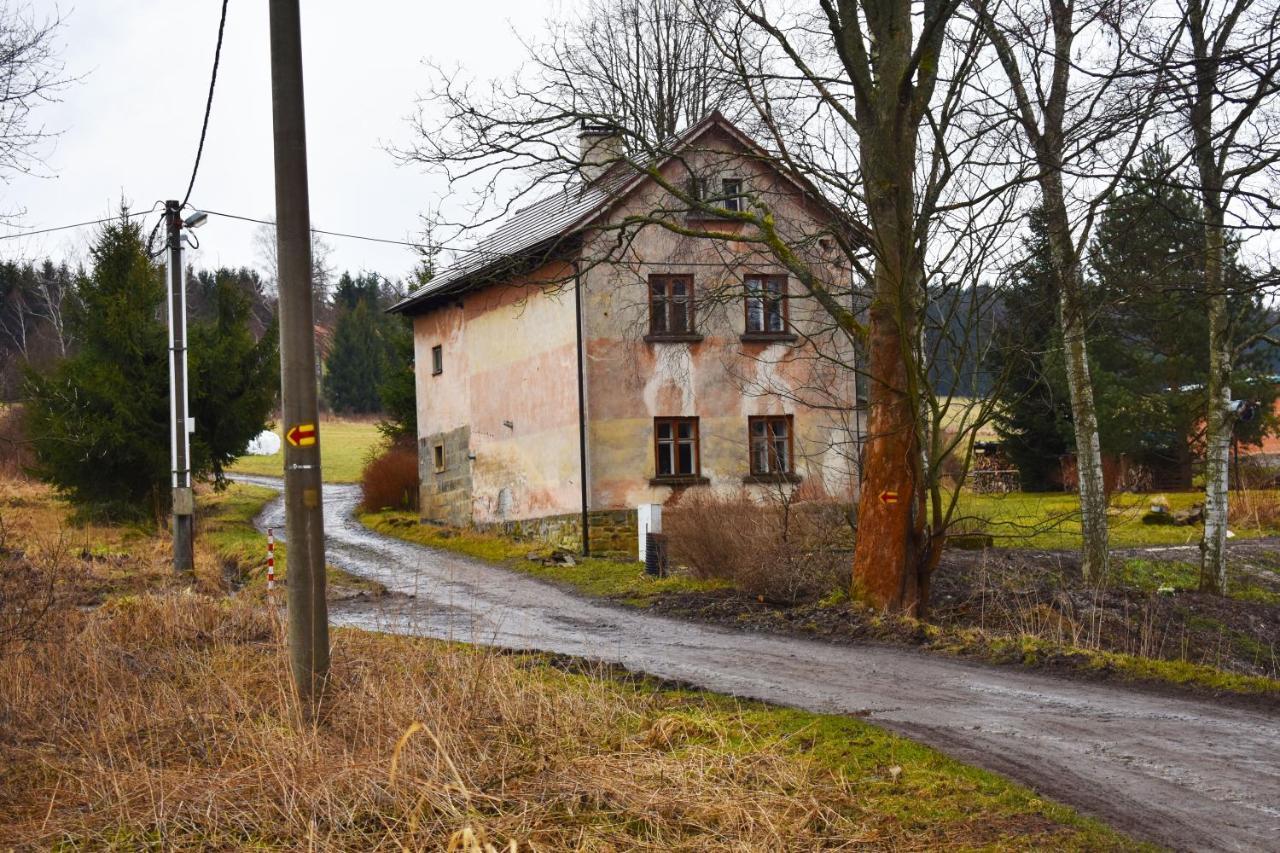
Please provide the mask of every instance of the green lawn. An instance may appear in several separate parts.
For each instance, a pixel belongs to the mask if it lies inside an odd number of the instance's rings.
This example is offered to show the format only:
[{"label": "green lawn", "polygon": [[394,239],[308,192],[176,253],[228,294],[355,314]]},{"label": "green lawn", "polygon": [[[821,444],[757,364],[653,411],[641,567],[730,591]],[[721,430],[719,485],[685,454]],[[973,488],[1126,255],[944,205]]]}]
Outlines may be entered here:
[{"label": "green lawn", "polygon": [[[1078,496],[1073,493],[1018,493],[983,495],[965,493],[961,497],[956,516],[982,520],[977,526],[994,535],[998,546],[1054,549],[1074,549],[1080,546],[1080,521]],[[1151,505],[1154,495],[1117,494],[1112,498],[1110,515],[1110,540],[1112,547],[1122,548],[1197,544],[1204,530],[1201,525],[1175,526],[1142,524],[1141,518]],[[1203,500],[1203,492],[1165,494],[1172,510],[1185,509]],[[1237,537],[1254,537],[1280,534],[1280,529],[1255,527],[1242,523],[1230,527]],[[1262,500],[1280,500],[1274,493],[1249,493]]]},{"label": "green lawn", "polygon": [[420,524],[416,513],[385,510],[377,513],[359,513],[358,519],[371,529],[389,536],[427,546],[450,550],[563,584],[584,595],[609,598],[640,606],[662,593],[713,589],[724,584],[713,581],[701,581],[686,575],[674,575],[661,579],[649,577],[640,562],[575,556],[575,566],[549,566],[527,558],[532,553],[549,553],[550,547],[538,542],[518,542],[499,535]]},{"label": "green lawn", "polygon": [[[319,427],[322,467],[325,481],[344,483],[357,482],[370,451],[382,441],[375,422],[362,420],[322,419]],[[246,456],[241,458],[229,469],[231,473],[280,477],[283,472],[283,452],[269,456]],[[276,433],[281,434],[282,425],[277,424]]]}]

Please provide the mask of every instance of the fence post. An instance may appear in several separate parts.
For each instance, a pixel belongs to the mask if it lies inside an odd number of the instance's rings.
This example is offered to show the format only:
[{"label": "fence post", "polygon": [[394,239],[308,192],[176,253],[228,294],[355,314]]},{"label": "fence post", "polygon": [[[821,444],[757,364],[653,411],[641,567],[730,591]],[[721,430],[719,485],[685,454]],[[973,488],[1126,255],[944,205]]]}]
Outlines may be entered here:
[{"label": "fence post", "polygon": [[274,591],[275,587],[274,537],[273,528],[267,527],[267,534],[268,541],[267,546],[267,588],[268,592]]}]

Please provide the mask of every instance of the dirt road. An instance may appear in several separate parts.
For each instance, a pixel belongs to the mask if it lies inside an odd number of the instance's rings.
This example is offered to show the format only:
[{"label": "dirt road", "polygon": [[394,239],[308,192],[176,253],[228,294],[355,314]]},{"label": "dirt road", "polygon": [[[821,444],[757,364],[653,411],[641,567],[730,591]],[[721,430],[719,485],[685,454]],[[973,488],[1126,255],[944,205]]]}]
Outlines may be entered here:
[{"label": "dirt road", "polygon": [[[334,606],[331,616],[336,623],[522,649],[545,650],[613,662],[653,675],[693,683],[715,691],[823,712],[856,713],[879,725],[931,745],[956,758],[996,771],[1138,836],[1181,850],[1280,850],[1280,715],[1106,685],[1067,681],[1009,668],[993,668],[892,647],[836,645],[768,635],[739,633],[630,611],[583,599],[535,579],[452,554],[382,537],[353,520],[357,487],[325,485],[328,562],[416,597]],[[283,507],[277,500],[258,521],[283,528]],[[253,480],[278,487],[279,481]]]}]

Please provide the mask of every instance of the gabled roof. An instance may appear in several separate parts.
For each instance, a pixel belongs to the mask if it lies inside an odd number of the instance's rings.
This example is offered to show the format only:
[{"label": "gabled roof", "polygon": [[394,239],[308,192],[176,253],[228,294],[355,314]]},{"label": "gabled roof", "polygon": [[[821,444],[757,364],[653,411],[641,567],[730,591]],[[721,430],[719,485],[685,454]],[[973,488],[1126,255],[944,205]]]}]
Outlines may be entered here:
[{"label": "gabled roof", "polygon": [[[524,261],[536,258],[549,260],[569,237],[582,230],[649,177],[646,173],[612,174],[613,170],[603,178],[592,183],[576,182],[514,213],[473,248],[462,252],[462,259],[438,273],[432,280],[391,307],[390,313],[411,312],[433,298],[464,291],[495,280],[516,268]],[[719,111],[715,111],[676,137],[667,147],[669,153],[658,163],[659,168],[714,126],[722,129],[749,152],[767,160],[764,150],[723,116]],[[814,195],[813,187],[785,170],[777,169],[805,195]]]}]

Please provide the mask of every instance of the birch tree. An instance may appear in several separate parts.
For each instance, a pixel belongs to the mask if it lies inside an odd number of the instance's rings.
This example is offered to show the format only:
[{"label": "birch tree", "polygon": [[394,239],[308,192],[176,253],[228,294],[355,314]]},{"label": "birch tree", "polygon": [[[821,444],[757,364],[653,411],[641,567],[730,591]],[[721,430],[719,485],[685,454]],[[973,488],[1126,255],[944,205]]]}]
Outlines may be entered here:
[{"label": "birch tree", "polygon": [[1083,572],[1094,583],[1104,582],[1109,574],[1107,499],[1087,343],[1090,306],[1086,298],[1083,258],[1096,214],[1136,149],[1152,111],[1151,96],[1125,83],[1133,79],[1128,44],[1142,10],[1122,21],[1111,17],[1116,10],[1108,3],[1078,3],[1072,0],[970,0],[969,5],[989,38],[1007,82],[1008,99],[993,97],[992,105],[1009,104],[1005,115],[1019,128],[1040,194],[1039,214],[1046,228],[1049,267],[1056,286],[1058,320],[1062,334],[1076,457],[1083,540]]},{"label": "birch tree", "polygon": [[1172,65],[1174,127],[1189,133],[1190,184],[1199,199],[1205,237],[1203,286],[1208,319],[1209,368],[1205,419],[1205,517],[1200,584],[1202,590],[1219,594],[1227,592],[1227,547],[1229,456],[1234,419],[1231,383],[1239,355],[1262,339],[1275,343],[1274,337],[1262,332],[1239,338],[1229,306],[1230,289],[1225,276],[1230,229],[1246,235],[1275,228],[1279,212],[1274,193],[1280,154],[1280,116],[1273,101],[1280,87],[1280,4],[1272,0],[1186,0],[1178,5],[1184,22]]}]

